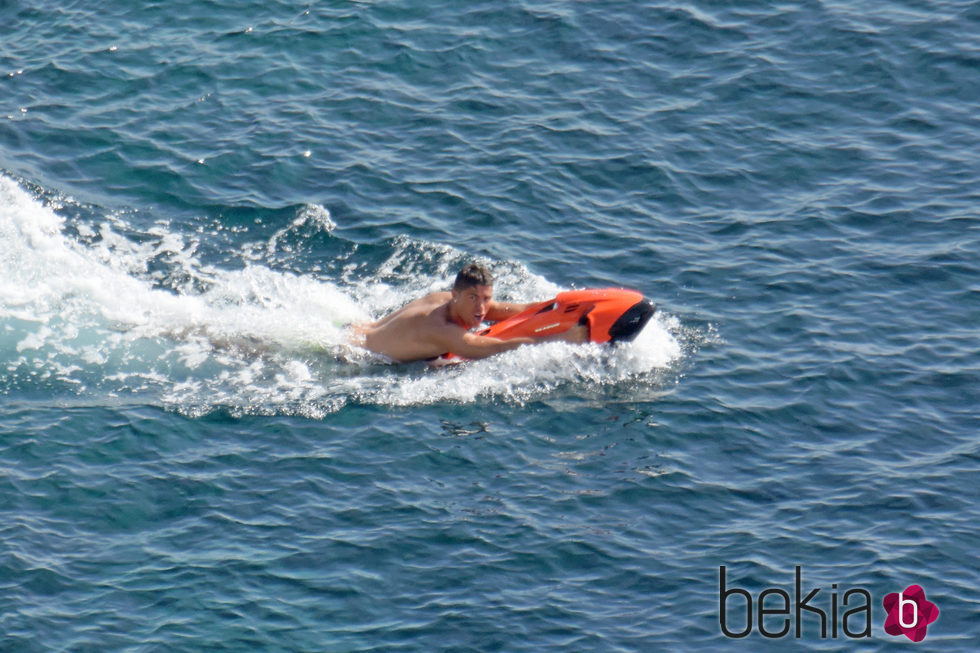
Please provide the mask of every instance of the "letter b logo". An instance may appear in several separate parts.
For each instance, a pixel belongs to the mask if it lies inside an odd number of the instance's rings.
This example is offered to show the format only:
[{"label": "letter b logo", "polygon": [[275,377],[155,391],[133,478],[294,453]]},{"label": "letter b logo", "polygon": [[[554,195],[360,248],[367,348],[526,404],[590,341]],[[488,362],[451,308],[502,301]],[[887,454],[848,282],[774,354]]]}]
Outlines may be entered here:
[{"label": "letter b logo", "polygon": [[909,585],[903,592],[887,594],[883,601],[883,606],[888,614],[884,627],[885,632],[891,635],[904,635],[914,642],[922,641],[926,636],[928,626],[937,620],[939,615],[939,610],[935,603],[928,600],[922,587],[918,585]]},{"label": "letter b logo", "polygon": [[[903,593],[898,593],[898,623],[903,629],[908,629],[916,627],[918,623],[918,605],[914,600],[904,598]],[[911,613],[911,619],[906,622],[905,615]],[[911,607],[911,611],[906,609],[907,605]]]}]

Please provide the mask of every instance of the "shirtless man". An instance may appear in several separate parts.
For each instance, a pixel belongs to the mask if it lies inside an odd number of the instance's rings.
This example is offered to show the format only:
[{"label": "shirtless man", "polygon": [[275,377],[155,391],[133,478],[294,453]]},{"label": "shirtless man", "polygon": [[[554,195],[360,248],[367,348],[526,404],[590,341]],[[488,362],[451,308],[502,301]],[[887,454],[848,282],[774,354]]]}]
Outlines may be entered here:
[{"label": "shirtless man", "polygon": [[588,327],[577,326],[563,333],[541,338],[524,337],[505,340],[478,335],[469,331],[485,321],[495,322],[505,319],[526,309],[530,304],[498,302],[492,299],[492,277],[486,269],[472,262],[460,270],[451,292],[435,292],[413,301],[376,322],[356,326],[354,331],[363,337],[363,347],[399,362],[407,362],[433,359],[450,352],[465,358],[478,359],[513,349],[526,344],[556,341],[579,343],[588,341]]}]

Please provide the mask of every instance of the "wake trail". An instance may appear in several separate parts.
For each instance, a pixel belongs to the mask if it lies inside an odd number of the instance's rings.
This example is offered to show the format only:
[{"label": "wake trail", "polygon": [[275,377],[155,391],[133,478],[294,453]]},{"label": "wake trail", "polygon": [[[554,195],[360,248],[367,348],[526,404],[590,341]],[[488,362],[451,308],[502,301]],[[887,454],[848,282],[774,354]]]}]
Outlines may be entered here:
[{"label": "wake trail", "polygon": [[[200,259],[207,233],[185,233],[163,222],[142,230],[125,215],[109,214],[86,220],[74,214],[71,200],[30,193],[9,177],[0,178],[0,392],[59,398],[83,396],[97,402],[129,397],[196,416],[222,408],[236,414],[297,414],[320,418],[352,402],[394,406],[477,401],[483,398],[523,401],[574,383],[602,386],[620,383],[660,384],[660,374],[682,355],[682,327],[675,317],[658,315],[631,345],[616,348],[554,344],[526,347],[489,359],[435,371],[416,366],[380,366],[372,355],[348,344],[347,325],[372,320],[428,291],[444,289],[466,254],[450,246],[401,237],[394,240],[380,265],[358,260],[357,244],[341,242],[348,265],[328,279],[281,269],[276,264],[283,252],[295,253],[311,237],[333,238],[334,223],[324,206],[303,206],[289,223],[261,242],[239,238],[236,267],[220,267]],[[497,295],[517,302],[550,297],[563,289],[515,262],[486,260],[497,278]]]}]

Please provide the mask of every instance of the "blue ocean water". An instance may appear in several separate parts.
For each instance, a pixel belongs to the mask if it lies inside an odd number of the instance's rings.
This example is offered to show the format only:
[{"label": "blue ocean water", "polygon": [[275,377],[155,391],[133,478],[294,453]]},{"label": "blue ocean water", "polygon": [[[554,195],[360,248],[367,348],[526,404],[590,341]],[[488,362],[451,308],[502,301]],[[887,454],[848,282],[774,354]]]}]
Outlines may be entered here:
[{"label": "blue ocean water", "polygon": [[[980,641],[978,338],[980,313],[980,5],[960,0],[605,2],[144,2],[14,2],[0,3],[0,649],[14,651],[630,651],[747,649],[892,650],[911,643],[885,632],[884,596],[918,583],[940,610],[922,650],[974,651]],[[616,349],[545,344],[448,369],[383,365],[345,344],[344,324],[380,315],[429,290],[445,288],[461,263],[475,259],[491,266],[504,299],[532,301],[566,288],[618,285],[640,289],[660,310],[635,343]],[[731,588],[794,590],[795,566],[829,622],[805,610],[799,639],[791,603],[787,637],[731,639],[721,631],[719,569],[724,564]],[[871,637],[831,636],[832,603],[849,588],[865,588],[873,598]],[[745,628],[744,599],[731,597],[728,629]],[[778,632],[784,617],[770,614],[763,625]]]}]

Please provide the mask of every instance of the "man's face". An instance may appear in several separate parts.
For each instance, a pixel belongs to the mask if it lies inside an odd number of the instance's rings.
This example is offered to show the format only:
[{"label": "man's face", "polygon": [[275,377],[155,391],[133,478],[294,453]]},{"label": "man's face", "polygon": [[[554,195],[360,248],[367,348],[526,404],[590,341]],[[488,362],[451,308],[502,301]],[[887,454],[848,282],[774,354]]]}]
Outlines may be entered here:
[{"label": "man's face", "polygon": [[492,286],[486,285],[477,285],[459,291],[453,290],[452,294],[454,302],[455,313],[469,328],[473,328],[481,324],[487,313],[492,296]]}]

